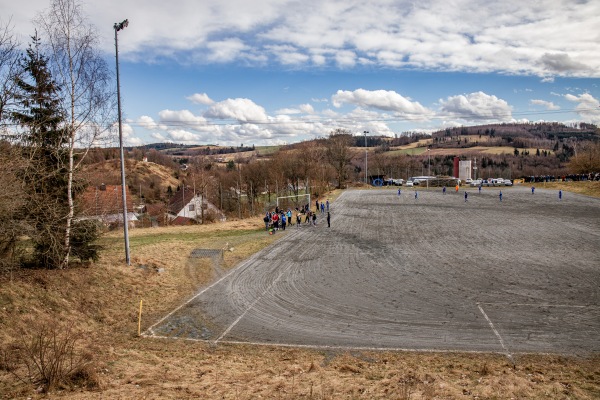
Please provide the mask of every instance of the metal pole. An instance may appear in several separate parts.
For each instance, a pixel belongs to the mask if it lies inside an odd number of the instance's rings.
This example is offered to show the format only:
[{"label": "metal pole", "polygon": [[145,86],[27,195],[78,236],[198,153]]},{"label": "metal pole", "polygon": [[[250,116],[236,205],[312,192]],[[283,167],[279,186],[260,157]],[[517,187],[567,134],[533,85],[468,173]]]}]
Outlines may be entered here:
[{"label": "metal pole", "polygon": [[365,183],[368,184],[368,164],[367,159],[368,161],[367,142],[367,134],[369,133],[368,131],[364,131],[365,139]]},{"label": "metal pole", "polygon": [[129,238],[128,233],[128,220],[125,181],[124,152],[123,146],[122,125],[120,89],[119,67],[118,54],[118,37],[117,32],[128,25],[128,19],[118,24],[114,23],[115,37],[116,61],[117,94],[118,100],[118,123],[119,137],[120,159],[122,191],[123,213],[124,234],[125,248],[126,262],[129,267],[130,264]]},{"label": "metal pole", "polygon": [[430,169],[430,150],[428,147],[427,151],[428,155],[428,172],[427,185],[427,189],[428,187],[429,177],[431,176]]}]

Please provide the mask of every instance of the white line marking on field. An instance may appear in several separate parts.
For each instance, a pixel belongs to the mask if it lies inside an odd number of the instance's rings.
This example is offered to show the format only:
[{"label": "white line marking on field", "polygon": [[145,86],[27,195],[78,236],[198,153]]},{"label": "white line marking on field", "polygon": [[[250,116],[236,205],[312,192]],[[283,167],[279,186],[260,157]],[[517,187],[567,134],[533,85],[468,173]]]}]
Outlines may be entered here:
[{"label": "white line marking on field", "polygon": [[[250,342],[222,340],[219,344],[224,345],[235,345],[258,346],[269,347],[292,348],[297,348],[319,350],[332,350],[355,351],[382,351],[438,353],[458,353],[481,354],[500,354],[506,356],[506,352],[474,350],[440,349],[424,348],[381,347],[359,346],[323,345],[295,344],[265,342]],[[205,339],[185,337],[153,335],[152,339],[169,340],[179,340],[210,344],[215,344],[212,341]],[[520,354],[551,355],[556,353],[534,352],[517,352]]]},{"label": "white line marking on field", "polygon": [[477,304],[508,307],[506,306],[520,306],[518,307],[526,306],[533,307],[564,308],[590,308],[599,307],[596,305],[577,305],[559,304],[537,303],[503,303],[485,302],[481,302]]},{"label": "white line marking on field", "polygon": [[[141,336],[157,336],[152,329],[157,326],[176,312],[210,289],[217,285],[238,269],[245,265],[259,256],[260,252],[255,254],[238,267],[231,270],[226,274],[212,284],[208,286],[199,292],[191,298],[177,307],[162,318],[147,329]],[[150,335],[149,335],[145,332],[150,332]]]},{"label": "white line marking on field", "polygon": [[289,268],[289,265],[287,269],[282,270],[278,277],[265,289],[261,295],[256,298],[252,303],[233,323],[216,339],[214,343],[217,344],[224,336],[228,334],[231,330],[257,303],[259,301],[265,296],[268,291],[270,291],[273,286],[280,280],[283,275]]},{"label": "white line marking on field", "polygon": [[512,356],[505,345],[503,340],[501,336],[497,330],[495,328],[491,320],[482,308],[480,303],[476,303],[480,311],[488,322],[492,330],[495,334],[499,340],[500,343],[505,353],[505,354],[513,364],[514,366],[514,361]]}]

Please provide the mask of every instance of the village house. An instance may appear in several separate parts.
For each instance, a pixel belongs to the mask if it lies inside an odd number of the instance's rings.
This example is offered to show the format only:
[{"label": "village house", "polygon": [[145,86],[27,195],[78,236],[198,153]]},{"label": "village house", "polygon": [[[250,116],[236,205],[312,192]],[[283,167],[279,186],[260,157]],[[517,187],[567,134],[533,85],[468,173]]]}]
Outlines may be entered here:
[{"label": "village house", "polygon": [[[81,211],[82,219],[95,219],[106,225],[122,224],[123,220],[123,212],[122,189],[122,185],[109,185],[101,184],[101,185],[87,187],[80,199],[79,206]],[[129,226],[133,226],[134,222],[138,220],[134,212],[133,202],[128,187],[125,187],[126,191],[127,209],[127,218]]]},{"label": "village house", "polygon": [[201,223],[208,212],[216,214],[222,219],[224,218],[223,214],[212,204],[207,201],[201,194],[197,193],[190,187],[184,187],[175,192],[169,201],[168,209],[167,213],[170,223],[174,225],[184,225],[194,223]]}]

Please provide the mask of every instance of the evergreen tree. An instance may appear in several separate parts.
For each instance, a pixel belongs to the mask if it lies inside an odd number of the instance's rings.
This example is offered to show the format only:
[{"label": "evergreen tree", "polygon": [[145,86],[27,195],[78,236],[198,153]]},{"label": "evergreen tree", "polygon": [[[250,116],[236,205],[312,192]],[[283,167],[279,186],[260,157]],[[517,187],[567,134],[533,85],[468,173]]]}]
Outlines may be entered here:
[{"label": "evergreen tree", "polygon": [[66,163],[67,159],[63,146],[67,140],[66,132],[62,127],[64,119],[59,106],[59,88],[53,80],[48,64],[48,59],[41,51],[41,42],[36,32],[20,63],[23,73],[17,77],[15,82],[17,90],[15,97],[18,107],[12,114],[12,118],[23,130],[21,136],[23,155],[29,162],[21,177],[28,190],[28,195],[24,204],[29,224],[35,233],[31,236],[35,247],[35,262],[40,266],[51,268],[59,267],[65,250],[62,244],[65,232],[63,226],[68,210],[66,206],[67,196]]}]

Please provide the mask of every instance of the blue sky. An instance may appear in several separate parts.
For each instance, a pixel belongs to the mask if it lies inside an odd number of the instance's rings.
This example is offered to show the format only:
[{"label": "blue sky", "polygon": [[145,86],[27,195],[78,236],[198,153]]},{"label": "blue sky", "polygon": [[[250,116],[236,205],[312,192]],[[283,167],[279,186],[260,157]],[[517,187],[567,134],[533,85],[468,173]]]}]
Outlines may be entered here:
[{"label": "blue sky", "polygon": [[[96,27],[110,68],[114,68],[114,23],[129,18],[130,25],[118,34],[125,140],[130,146],[164,141],[189,144],[272,145],[326,136],[333,129],[344,128],[359,135],[364,131],[391,136],[408,131],[428,132],[446,127],[520,121],[548,121],[600,123],[600,1],[551,0],[527,2],[508,0],[492,4],[486,0],[375,0],[369,1],[339,0],[205,0],[90,1],[82,4],[83,10]],[[3,24],[9,20],[25,47],[34,28],[32,19],[50,5],[49,0],[10,1],[0,0]]]}]

